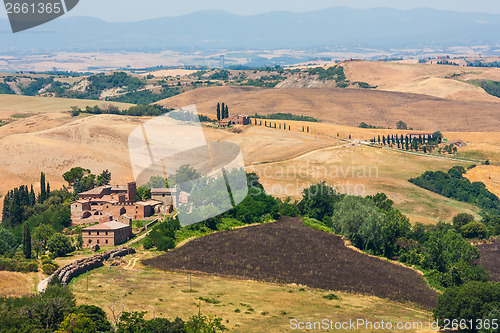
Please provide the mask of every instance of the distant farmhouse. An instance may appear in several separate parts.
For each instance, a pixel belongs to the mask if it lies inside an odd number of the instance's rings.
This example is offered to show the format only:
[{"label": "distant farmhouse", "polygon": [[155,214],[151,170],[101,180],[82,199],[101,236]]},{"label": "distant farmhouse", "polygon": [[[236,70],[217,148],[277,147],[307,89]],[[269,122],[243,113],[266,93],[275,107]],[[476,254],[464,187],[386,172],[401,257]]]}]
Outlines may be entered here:
[{"label": "distant farmhouse", "polygon": [[153,215],[157,212],[172,212],[174,203],[177,201],[177,192],[165,189],[164,193],[152,193],[152,199],[144,201],[136,201],[136,183],[132,182],[127,185],[103,186],[79,194],[79,200],[75,201],[71,203],[71,210],[72,224],[77,225],[93,223],[104,223],[117,220],[122,216],[126,216],[134,220],[147,218]]},{"label": "distant farmhouse", "polygon": [[226,128],[233,125],[249,125],[250,123],[250,117],[246,115],[234,115],[219,121],[219,127],[224,128]]}]

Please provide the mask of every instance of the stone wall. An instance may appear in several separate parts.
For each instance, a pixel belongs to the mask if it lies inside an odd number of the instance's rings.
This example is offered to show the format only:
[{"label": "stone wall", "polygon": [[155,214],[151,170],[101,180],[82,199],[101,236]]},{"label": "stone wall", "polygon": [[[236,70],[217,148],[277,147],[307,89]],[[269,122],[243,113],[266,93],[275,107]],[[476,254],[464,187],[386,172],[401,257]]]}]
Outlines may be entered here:
[{"label": "stone wall", "polygon": [[127,255],[136,253],[135,249],[131,248],[119,248],[111,250],[98,254],[94,255],[93,257],[85,258],[76,261],[72,263],[59,268],[50,276],[48,282],[50,283],[56,277],[58,277],[62,283],[67,284],[74,278],[86,272],[100,267],[104,265],[104,261],[118,257],[122,257]]}]

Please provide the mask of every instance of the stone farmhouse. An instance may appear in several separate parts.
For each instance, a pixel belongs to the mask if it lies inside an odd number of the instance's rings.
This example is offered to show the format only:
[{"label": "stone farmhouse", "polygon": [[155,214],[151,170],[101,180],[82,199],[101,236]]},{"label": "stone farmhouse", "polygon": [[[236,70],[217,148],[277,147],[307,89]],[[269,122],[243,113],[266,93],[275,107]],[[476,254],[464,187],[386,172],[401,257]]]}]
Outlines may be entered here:
[{"label": "stone farmhouse", "polygon": [[250,117],[246,115],[233,115],[235,116],[231,116],[228,118],[222,119],[219,123],[219,127],[224,128],[226,128],[233,125],[249,125],[250,123]]},{"label": "stone farmhouse", "polygon": [[130,220],[129,224],[125,224],[120,222],[114,221],[103,223],[86,228],[82,230],[82,235],[84,247],[91,247],[96,244],[100,246],[115,246],[123,243],[129,240],[133,236],[132,231],[132,220]]},{"label": "stone farmhouse", "polygon": [[[134,220],[143,219],[151,216],[158,212],[165,212],[170,213],[173,209],[174,202],[177,196],[177,192],[166,192],[159,195],[155,195],[152,199],[144,201],[137,201],[136,196],[136,182],[131,182],[125,186],[121,185],[109,186],[101,186],[79,194],[79,199],[71,203],[71,210],[72,224],[77,225],[93,223],[104,223],[118,220],[122,215]],[[163,200],[156,200],[161,197]],[[160,196],[165,194],[165,198]]]}]

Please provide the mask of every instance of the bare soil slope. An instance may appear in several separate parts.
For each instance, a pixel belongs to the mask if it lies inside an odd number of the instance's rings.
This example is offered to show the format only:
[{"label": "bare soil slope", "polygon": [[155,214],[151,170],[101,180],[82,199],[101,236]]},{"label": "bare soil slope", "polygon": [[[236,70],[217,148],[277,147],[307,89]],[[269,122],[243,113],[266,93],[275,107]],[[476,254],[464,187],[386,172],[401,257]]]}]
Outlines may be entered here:
[{"label": "bare soil slope", "polygon": [[197,105],[199,112],[207,114],[215,115],[217,102],[224,102],[229,105],[231,114],[267,114],[281,112],[312,116],[336,124],[352,126],[357,126],[363,121],[371,125],[395,128],[397,122],[403,120],[416,130],[431,131],[437,130],[446,131],[474,131],[479,132],[488,131],[495,132],[500,126],[500,103],[488,102],[451,100],[423,95],[361,89],[322,88],[318,89],[269,89],[245,87],[213,87],[198,89],[158,102],[165,106],[175,108],[193,104]]},{"label": "bare soil slope", "polygon": [[305,227],[300,218],[283,218],[278,222],[214,234],[191,242],[180,248],[156,258],[144,260],[144,264],[167,271],[197,271],[224,276],[236,276],[269,282],[289,284],[294,283],[329,290],[335,290],[372,295],[402,302],[412,302],[427,308],[435,306],[437,299],[437,293],[429,288],[420,274],[408,268],[366,255],[346,247],[342,239],[334,235]]}]

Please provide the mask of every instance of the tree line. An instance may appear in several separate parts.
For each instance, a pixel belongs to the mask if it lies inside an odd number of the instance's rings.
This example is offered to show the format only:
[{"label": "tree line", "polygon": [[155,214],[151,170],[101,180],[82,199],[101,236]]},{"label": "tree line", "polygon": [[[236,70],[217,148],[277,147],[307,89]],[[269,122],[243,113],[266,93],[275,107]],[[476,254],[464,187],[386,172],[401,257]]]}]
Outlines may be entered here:
[{"label": "tree line", "polygon": [[265,115],[260,115],[256,113],[252,116],[252,118],[257,119],[262,119],[283,120],[301,121],[310,122],[320,122],[320,120],[316,118],[308,116],[300,115],[294,115],[290,113],[276,113]]},{"label": "tree line", "polygon": [[72,106],[70,112],[71,116],[75,117],[80,115],[81,113],[94,114],[92,115],[108,114],[128,116],[139,116],[137,117],[146,116],[160,116],[173,110],[164,107],[156,104],[152,105],[141,105],[133,106],[126,110],[120,110],[117,106],[111,105],[104,107],[97,106],[92,107],[88,106],[83,110],[79,107],[75,106]]},{"label": "tree line", "polygon": [[487,190],[483,182],[472,182],[463,176],[467,172],[462,166],[455,166],[446,172],[438,171],[428,171],[418,177],[409,180],[411,183],[444,196],[475,205],[483,209],[486,213],[490,213],[496,215],[500,215],[500,200],[496,195]]},{"label": "tree line", "polygon": [[[425,153],[433,151],[438,145],[442,143],[443,137],[442,132],[437,131],[432,134],[433,135],[423,134],[414,135],[410,134],[404,135],[395,134],[386,136],[384,135],[372,138],[370,141],[372,143],[376,143],[384,145],[393,146],[397,145],[398,149],[412,150],[417,151],[421,150]],[[455,146],[454,152],[456,152],[456,148]]]}]

